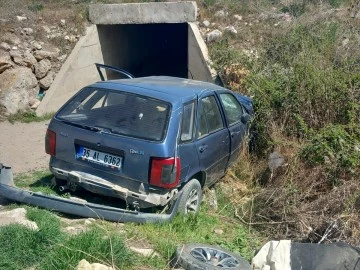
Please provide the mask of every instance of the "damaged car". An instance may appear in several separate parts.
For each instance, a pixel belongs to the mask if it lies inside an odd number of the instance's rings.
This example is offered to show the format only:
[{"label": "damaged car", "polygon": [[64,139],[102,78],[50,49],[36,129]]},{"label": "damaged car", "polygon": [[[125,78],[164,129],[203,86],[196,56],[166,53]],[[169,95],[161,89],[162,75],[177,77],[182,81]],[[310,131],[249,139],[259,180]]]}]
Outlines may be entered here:
[{"label": "damaged car", "polygon": [[252,99],[211,83],[179,78],[160,76],[102,81],[85,87],[76,94],[55,114],[48,127],[45,141],[47,153],[51,156],[49,166],[56,179],[56,183],[61,191],[69,190],[74,192],[79,186],[95,194],[119,198],[125,201],[128,208],[136,211],[155,207],[165,209],[176,202],[177,211],[184,214],[198,212],[202,198],[202,192],[204,188],[212,185],[224,175],[229,166],[236,161],[243,141],[248,131],[249,120],[252,113]]}]

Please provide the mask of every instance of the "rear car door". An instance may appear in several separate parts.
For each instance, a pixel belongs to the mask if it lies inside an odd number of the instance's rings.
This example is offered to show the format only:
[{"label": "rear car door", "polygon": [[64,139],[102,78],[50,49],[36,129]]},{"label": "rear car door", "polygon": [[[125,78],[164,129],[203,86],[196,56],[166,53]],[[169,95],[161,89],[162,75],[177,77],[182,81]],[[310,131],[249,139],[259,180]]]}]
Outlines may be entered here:
[{"label": "rear car door", "polygon": [[240,152],[242,142],[246,134],[247,126],[240,120],[244,112],[242,106],[238,101],[235,96],[230,93],[226,92],[221,92],[218,94],[225,113],[226,121],[230,138],[231,149],[230,151],[229,166],[236,161],[238,156]]},{"label": "rear car door", "polygon": [[206,172],[206,185],[210,185],[220,178],[225,172],[229,155],[230,141],[228,132],[224,124],[224,120],[222,116],[218,101],[215,95],[209,95],[200,98],[199,102],[197,118],[197,139],[195,143],[199,159],[201,169]]}]

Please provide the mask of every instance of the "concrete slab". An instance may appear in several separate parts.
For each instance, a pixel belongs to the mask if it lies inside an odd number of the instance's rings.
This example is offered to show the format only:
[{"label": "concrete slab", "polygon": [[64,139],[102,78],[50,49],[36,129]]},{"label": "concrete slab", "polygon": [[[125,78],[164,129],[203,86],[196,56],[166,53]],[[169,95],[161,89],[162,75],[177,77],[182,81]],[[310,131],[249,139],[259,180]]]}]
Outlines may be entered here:
[{"label": "concrete slab", "polygon": [[103,58],[100,43],[96,26],[94,25],[88,27],[86,36],[82,37],[77,44],[57,75],[49,90],[47,90],[44,98],[36,111],[37,115],[43,115],[46,113],[56,112],[66,101],[82,88],[89,84],[100,81],[100,78],[95,67],[95,63],[103,63]]},{"label": "concrete slab", "polygon": [[89,17],[91,22],[98,25],[125,24],[138,24],[161,23],[178,23],[195,22],[197,15],[197,7],[196,2],[186,1],[180,2],[142,3],[120,4],[98,4],[90,5],[89,10]]}]

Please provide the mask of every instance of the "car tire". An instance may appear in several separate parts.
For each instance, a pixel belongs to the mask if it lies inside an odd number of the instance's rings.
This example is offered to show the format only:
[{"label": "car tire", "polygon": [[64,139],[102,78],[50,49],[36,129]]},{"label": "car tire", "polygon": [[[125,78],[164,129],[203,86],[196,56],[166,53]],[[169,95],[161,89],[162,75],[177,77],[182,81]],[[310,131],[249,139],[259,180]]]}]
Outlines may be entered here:
[{"label": "car tire", "polygon": [[190,214],[196,214],[199,212],[200,206],[202,199],[202,188],[199,181],[197,179],[193,179],[186,183],[186,184],[182,189],[182,193],[179,199],[180,201],[178,207],[178,213],[185,215]]},{"label": "car tire", "polygon": [[185,244],[178,247],[175,254],[172,259],[171,264],[175,267],[181,267],[187,270],[217,270],[221,269],[238,270],[251,270],[250,264],[243,258],[241,256],[217,246],[215,246],[204,244]]}]

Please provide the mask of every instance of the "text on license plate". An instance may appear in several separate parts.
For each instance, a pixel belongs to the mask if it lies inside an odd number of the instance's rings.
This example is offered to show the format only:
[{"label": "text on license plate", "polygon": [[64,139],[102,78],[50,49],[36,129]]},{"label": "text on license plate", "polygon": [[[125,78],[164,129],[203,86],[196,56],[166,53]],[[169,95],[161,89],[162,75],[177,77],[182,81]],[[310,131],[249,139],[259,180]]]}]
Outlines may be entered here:
[{"label": "text on license plate", "polygon": [[91,149],[84,147],[80,147],[78,154],[77,152],[77,157],[83,160],[84,160],[106,166],[107,167],[116,168],[121,169],[122,157],[110,154],[105,153]]}]

